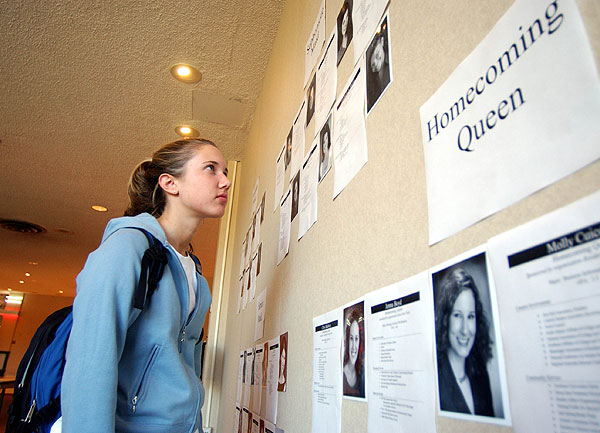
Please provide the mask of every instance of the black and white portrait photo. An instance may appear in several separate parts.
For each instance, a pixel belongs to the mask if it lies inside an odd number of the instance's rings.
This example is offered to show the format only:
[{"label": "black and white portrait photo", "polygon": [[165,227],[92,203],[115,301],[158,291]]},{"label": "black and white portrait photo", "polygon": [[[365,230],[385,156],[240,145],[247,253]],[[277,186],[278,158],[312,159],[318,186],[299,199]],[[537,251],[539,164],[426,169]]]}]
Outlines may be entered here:
[{"label": "black and white portrait photo", "polygon": [[319,179],[319,183],[323,179],[330,169],[332,164],[332,137],[331,133],[332,127],[332,114],[330,113],[327,120],[319,133]]},{"label": "black and white portrait photo", "polygon": [[365,367],[364,363],[365,357],[365,337],[364,300],[358,303],[344,309],[344,327],[343,368],[342,372],[343,378],[343,396],[358,398],[362,399],[365,398]]},{"label": "black and white portrait photo", "polygon": [[292,142],[293,126],[292,126],[287,136],[286,141],[285,155],[284,158],[285,169],[287,169],[291,161],[292,149]]},{"label": "black and white portrait photo", "polygon": [[316,85],[316,72],[313,77],[307,90],[307,96],[306,94],[307,101],[306,124],[307,126],[313,117],[315,111]]},{"label": "black and white portrait photo", "polygon": [[337,18],[337,64],[339,65],[352,39],[353,35],[352,12],[352,0],[345,0]]},{"label": "black and white portrait photo", "polygon": [[292,222],[298,213],[299,194],[300,182],[300,171],[298,171],[292,181],[292,192],[291,215],[291,220]]},{"label": "black and white portrait photo", "polygon": [[366,51],[366,80],[367,102],[367,113],[369,112],[391,82],[391,75],[390,50],[389,44],[387,16],[383,21],[378,31],[373,38]]},{"label": "black and white portrait photo", "polygon": [[439,400],[440,411],[461,414],[503,419],[505,415],[502,393],[500,365],[505,365],[499,359],[495,330],[497,325],[492,314],[492,304],[485,253],[482,252],[432,274],[435,308],[435,327]]}]

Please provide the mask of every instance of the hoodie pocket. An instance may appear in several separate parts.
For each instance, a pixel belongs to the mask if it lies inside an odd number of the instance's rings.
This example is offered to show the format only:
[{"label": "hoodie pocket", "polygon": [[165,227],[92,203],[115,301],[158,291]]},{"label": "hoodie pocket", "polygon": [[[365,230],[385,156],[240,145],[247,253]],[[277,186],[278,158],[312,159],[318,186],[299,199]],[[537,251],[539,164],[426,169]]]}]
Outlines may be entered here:
[{"label": "hoodie pocket", "polygon": [[152,350],[142,371],[136,382],[132,395],[132,397],[130,401],[131,405],[132,414],[136,414],[136,408],[140,405],[140,400],[143,396],[145,389],[145,385],[148,379],[149,373],[157,358],[160,347],[161,346],[155,345]]}]

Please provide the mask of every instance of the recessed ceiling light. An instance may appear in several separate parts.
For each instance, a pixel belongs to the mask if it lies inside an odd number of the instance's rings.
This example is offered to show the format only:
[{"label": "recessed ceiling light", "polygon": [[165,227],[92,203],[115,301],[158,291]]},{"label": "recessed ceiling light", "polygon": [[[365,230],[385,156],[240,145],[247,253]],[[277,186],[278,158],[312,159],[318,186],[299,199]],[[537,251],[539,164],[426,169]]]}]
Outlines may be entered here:
[{"label": "recessed ceiling light", "polygon": [[108,209],[106,207],[99,205],[95,205],[91,206],[92,209],[98,212],[107,212]]},{"label": "recessed ceiling light", "polygon": [[63,290],[59,290],[58,292],[59,294],[63,294],[65,292]]},{"label": "recessed ceiling light", "polygon": [[177,134],[183,137],[188,138],[194,138],[200,136],[199,131],[187,125],[181,125],[177,127],[176,126],[175,130]]},{"label": "recessed ceiling light", "polygon": [[25,282],[22,280],[19,281],[20,284],[24,284]]},{"label": "recessed ceiling light", "polygon": [[202,75],[200,71],[193,67],[189,65],[185,64],[176,64],[171,67],[170,71],[173,77],[177,80],[184,83],[189,84],[193,84],[198,82],[202,79]]},{"label": "recessed ceiling light", "polygon": [[30,277],[32,275],[28,272],[26,272],[25,275],[26,277]]}]

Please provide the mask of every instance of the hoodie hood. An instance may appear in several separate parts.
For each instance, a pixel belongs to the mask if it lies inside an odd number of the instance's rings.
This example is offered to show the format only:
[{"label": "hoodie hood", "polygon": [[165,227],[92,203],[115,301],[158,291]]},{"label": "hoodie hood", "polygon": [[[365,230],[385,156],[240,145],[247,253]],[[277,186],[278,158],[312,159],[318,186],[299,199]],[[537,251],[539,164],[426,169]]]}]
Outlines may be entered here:
[{"label": "hoodie hood", "polygon": [[114,233],[118,230],[124,228],[139,228],[144,229],[165,245],[167,245],[167,241],[165,233],[155,217],[147,213],[143,213],[135,216],[129,216],[117,218],[110,220],[107,225],[101,242],[103,242]]}]

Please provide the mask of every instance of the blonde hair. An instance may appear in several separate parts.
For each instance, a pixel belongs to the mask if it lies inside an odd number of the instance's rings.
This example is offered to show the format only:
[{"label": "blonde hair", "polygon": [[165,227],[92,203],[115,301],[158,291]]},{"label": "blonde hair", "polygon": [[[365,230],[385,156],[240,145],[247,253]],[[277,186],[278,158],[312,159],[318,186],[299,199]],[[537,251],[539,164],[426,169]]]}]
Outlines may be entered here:
[{"label": "blonde hair", "polygon": [[134,216],[146,212],[158,218],[163,213],[166,203],[166,197],[158,182],[160,175],[165,173],[179,178],[183,173],[185,164],[194,156],[196,150],[205,145],[217,146],[211,141],[206,139],[182,139],[165,144],[154,152],[151,159],[143,161],[133,170],[128,186],[129,203],[124,213],[125,216]]}]

